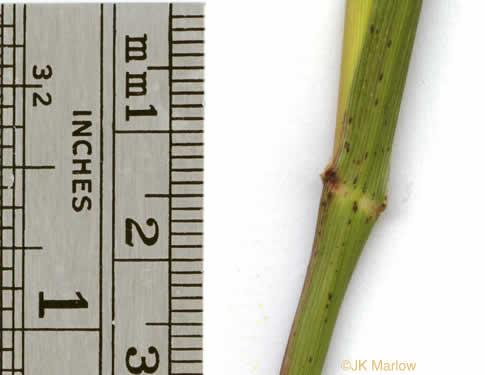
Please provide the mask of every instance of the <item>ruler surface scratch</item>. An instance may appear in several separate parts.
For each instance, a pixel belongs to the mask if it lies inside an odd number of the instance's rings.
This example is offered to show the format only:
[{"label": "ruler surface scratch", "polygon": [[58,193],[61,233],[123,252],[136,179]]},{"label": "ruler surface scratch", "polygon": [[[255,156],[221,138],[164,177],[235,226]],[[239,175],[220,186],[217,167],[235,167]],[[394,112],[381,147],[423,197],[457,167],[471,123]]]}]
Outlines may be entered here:
[{"label": "ruler surface scratch", "polygon": [[203,125],[204,121],[204,23],[203,4],[85,4],[59,5],[3,4],[0,11],[0,307],[0,374],[54,375],[117,374],[202,374]]}]

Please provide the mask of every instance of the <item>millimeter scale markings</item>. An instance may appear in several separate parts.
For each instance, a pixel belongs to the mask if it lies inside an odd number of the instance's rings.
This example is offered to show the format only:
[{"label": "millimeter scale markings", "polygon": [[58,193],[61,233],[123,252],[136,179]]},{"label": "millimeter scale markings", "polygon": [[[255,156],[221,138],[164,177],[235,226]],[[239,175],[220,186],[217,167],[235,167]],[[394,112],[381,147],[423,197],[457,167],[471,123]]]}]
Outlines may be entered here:
[{"label": "millimeter scale markings", "polygon": [[0,28],[0,374],[54,375],[123,374],[202,375],[203,227],[204,19],[203,5],[191,3],[168,4],[87,4],[81,5],[1,4]]}]

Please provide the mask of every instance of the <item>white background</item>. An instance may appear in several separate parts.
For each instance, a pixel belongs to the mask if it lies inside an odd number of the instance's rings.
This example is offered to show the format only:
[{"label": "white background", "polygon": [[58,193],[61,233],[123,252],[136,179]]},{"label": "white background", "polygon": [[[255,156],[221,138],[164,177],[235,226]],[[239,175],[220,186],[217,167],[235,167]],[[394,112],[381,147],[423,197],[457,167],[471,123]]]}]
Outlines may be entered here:
[{"label": "white background", "polygon": [[[309,259],[322,183],[319,177],[329,159],[333,144],[345,1],[207,0],[206,170],[205,201],[205,375],[277,375]],[[379,220],[357,266],[339,316],[324,371],[326,375],[344,374],[338,364],[343,360],[396,360],[417,362],[415,374],[480,374],[485,346],[485,278],[484,223],[485,203],[483,199],[485,151],[483,101],[485,54],[483,22],[485,3],[478,0],[425,0],[402,106],[393,154],[388,208]]]},{"label": "white background", "polygon": [[[345,1],[245,1],[207,0],[207,62],[205,304],[205,373],[209,375],[275,375],[279,369],[309,258],[322,183],[319,176],[330,159],[333,144]],[[388,207],[377,224],[357,266],[339,315],[324,373],[328,375],[344,374],[338,365],[344,359],[416,361],[416,374],[477,374],[485,348],[485,231],[483,190],[485,186],[484,73],[485,64],[483,18],[485,3],[481,1],[424,0],[422,13],[396,135],[393,155]]]}]

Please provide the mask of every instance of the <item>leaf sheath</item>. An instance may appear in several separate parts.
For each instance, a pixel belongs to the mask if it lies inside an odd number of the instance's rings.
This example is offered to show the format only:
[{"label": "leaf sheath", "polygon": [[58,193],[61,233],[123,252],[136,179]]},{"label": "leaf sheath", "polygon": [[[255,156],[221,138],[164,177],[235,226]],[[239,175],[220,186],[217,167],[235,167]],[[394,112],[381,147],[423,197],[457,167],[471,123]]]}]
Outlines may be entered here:
[{"label": "leaf sheath", "polygon": [[[283,361],[281,375],[320,375],[328,349],[339,310],[349,281],[358,259],[374,224],[385,206],[392,145],[420,12],[423,0],[368,0],[371,7],[367,23],[349,24],[355,17],[355,11],[363,5],[355,0],[349,0],[346,15],[346,31],[343,57],[353,56],[348,64],[343,63],[339,101],[339,108],[345,108],[344,113],[337,116],[336,144],[333,159],[322,176],[324,183],[311,259]],[[353,48],[360,50],[358,57],[347,51]],[[365,19],[360,8],[361,16],[359,20]],[[350,32],[347,27],[356,27]]]}]

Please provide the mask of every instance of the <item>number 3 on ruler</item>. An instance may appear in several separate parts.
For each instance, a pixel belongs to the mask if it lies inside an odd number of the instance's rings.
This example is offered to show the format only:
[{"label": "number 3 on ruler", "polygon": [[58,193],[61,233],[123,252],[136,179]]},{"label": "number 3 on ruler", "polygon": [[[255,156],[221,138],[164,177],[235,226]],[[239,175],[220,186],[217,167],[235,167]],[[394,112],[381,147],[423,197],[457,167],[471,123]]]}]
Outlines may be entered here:
[{"label": "number 3 on ruler", "polygon": [[159,354],[156,348],[152,346],[150,346],[147,352],[155,356],[155,362],[152,366],[148,366],[146,361],[146,357],[142,356],[140,360],[140,365],[135,367],[130,364],[130,358],[135,356],[139,353],[135,347],[130,347],[127,352],[125,360],[126,366],[130,373],[135,374],[140,374],[144,373],[148,374],[152,374],[156,372],[159,366],[160,358]]},{"label": "number 3 on ruler", "polygon": [[138,234],[141,239],[142,239],[143,243],[149,246],[153,246],[157,242],[159,235],[159,227],[157,222],[154,218],[149,218],[145,223],[150,227],[154,226],[155,228],[154,234],[150,237],[145,234],[142,229],[139,223],[134,220],[128,217],[125,222],[125,241],[127,245],[132,247],[134,246],[133,237],[133,226],[135,227]]},{"label": "number 3 on ruler", "polygon": [[[51,78],[53,74],[52,66],[46,64],[45,68],[39,69],[37,65],[34,65],[32,72],[34,79],[39,80],[47,80]],[[50,93],[46,93],[46,97],[42,97],[38,92],[33,92],[33,106],[36,107],[38,106],[39,102],[46,107],[52,103],[52,97]]]}]

